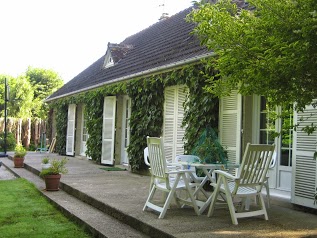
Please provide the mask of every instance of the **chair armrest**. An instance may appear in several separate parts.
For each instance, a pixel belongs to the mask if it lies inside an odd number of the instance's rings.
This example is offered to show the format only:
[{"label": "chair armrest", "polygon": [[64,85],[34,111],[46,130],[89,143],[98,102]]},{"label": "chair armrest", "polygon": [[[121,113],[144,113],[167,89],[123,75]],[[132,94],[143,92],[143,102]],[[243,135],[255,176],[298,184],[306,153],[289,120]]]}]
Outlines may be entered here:
[{"label": "chair armrest", "polygon": [[181,165],[177,163],[167,163],[167,168],[170,170],[177,170],[183,167],[181,166],[183,165]]},{"label": "chair armrest", "polygon": [[167,162],[167,166],[172,166],[170,167],[174,166],[177,167],[181,167],[182,165],[178,163],[171,163]]},{"label": "chair armrest", "polygon": [[166,174],[180,174],[191,173],[193,172],[189,170],[179,169],[178,170],[168,171],[167,170]]},{"label": "chair armrest", "polygon": [[215,170],[214,172],[220,175],[226,176],[224,177],[234,180],[238,178],[229,173],[225,171],[219,170]]}]

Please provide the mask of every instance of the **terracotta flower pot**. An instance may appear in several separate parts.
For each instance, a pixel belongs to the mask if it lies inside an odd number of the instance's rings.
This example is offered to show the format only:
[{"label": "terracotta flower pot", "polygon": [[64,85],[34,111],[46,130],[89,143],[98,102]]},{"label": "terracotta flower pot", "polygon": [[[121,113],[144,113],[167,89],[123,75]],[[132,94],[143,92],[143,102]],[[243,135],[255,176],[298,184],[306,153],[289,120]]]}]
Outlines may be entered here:
[{"label": "terracotta flower pot", "polygon": [[13,162],[14,160],[14,167],[17,168],[23,168],[24,166],[24,157],[14,157]]},{"label": "terracotta flower pot", "polygon": [[46,191],[57,191],[59,190],[59,186],[61,175],[62,174],[58,174],[54,175],[45,175],[44,178],[46,187]]}]

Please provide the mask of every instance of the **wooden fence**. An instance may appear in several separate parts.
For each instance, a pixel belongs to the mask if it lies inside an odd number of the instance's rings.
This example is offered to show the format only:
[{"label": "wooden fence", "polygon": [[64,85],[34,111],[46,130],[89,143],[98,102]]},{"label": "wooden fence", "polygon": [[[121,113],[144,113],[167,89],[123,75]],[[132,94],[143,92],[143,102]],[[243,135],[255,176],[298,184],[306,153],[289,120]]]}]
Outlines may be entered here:
[{"label": "wooden fence", "polygon": [[[44,135],[46,132],[46,121],[38,118],[33,119],[29,118],[24,119],[18,118],[7,118],[7,130],[8,134],[9,132],[13,133],[17,143],[22,143],[24,147],[29,148],[31,144],[36,148],[38,148],[41,143],[41,135]],[[5,127],[4,124],[4,118],[0,118],[0,132],[4,132]]]}]

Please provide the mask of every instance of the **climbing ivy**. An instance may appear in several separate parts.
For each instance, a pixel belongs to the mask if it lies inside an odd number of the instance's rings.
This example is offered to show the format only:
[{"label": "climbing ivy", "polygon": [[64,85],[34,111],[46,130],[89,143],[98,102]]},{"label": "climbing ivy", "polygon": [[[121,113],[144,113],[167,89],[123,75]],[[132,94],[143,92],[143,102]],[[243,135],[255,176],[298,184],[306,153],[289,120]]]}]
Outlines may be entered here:
[{"label": "climbing ivy", "polygon": [[186,85],[190,91],[184,104],[185,111],[183,123],[182,125],[186,128],[185,133],[185,151],[190,153],[201,132],[208,127],[217,129],[218,125],[218,99],[203,89],[208,85],[207,79],[214,74],[213,70],[205,66],[205,64],[187,66],[176,70],[146,77],[104,86],[97,89],[58,100],[53,105],[56,109],[57,133],[59,138],[57,147],[59,153],[65,153],[66,141],[67,113],[67,105],[70,103],[82,103],[88,105],[85,109],[85,116],[87,129],[89,136],[87,143],[87,155],[97,162],[101,161],[102,143],[103,109],[104,96],[127,94],[131,99],[130,136],[130,144],[128,148],[131,170],[135,172],[146,169],[143,158],[143,150],[146,146],[146,136],[162,136],[163,123],[164,89],[169,86],[176,85]]},{"label": "climbing ivy", "polygon": [[86,126],[89,137],[86,143],[87,147],[87,155],[97,162],[101,162],[102,144],[102,138],[103,116],[103,108],[104,96],[100,93],[95,92],[88,95],[85,103],[90,106],[85,107],[85,112]]},{"label": "climbing ivy", "polygon": [[65,155],[66,153],[66,146],[67,126],[68,106],[69,105],[65,103],[61,103],[56,105],[56,134],[57,132],[56,139],[56,150],[58,154]]},{"label": "climbing ivy", "polygon": [[185,135],[185,143],[184,148],[186,153],[191,153],[193,149],[194,145],[198,140],[203,131],[207,128],[213,128],[217,133],[218,131],[219,105],[219,99],[213,95],[207,92],[203,89],[208,85],[208,78],[215,74],[214,73],[213,69],[206,67],[207,66],[202,64],[195,67],[190,67],[185,71],[187,72],[182,74],[186,79],[186,84],[189,89],[189,94],[185,103],[184,104],[185,111],[182,125],[186,126]]},{"label": "climbing ivy", "polygon": [[143,150],[146,146],[146,136],[159,136],[162,134],[163,116],[164,90],[161,75],[157,75],[144,79],[136,80],[128,83],[127,88],[127,92],[131,100],[130,134],[130,143],[128,148],[128,152],[130,159],[129,163],[132,171],[142,170],[145,169],[143,158]]}]

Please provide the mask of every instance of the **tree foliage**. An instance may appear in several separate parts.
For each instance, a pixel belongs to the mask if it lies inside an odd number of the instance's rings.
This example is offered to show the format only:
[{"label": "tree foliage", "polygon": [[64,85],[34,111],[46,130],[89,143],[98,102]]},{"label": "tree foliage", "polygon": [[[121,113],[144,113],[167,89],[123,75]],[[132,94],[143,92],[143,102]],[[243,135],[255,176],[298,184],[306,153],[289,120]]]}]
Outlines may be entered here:
[{"label": "tree foliage", "polygon": [[[63,81],[58,74],[52,70],[43,69],[39,68],[35,68],[29,67],[27,71],[19,76],[15,78],[11,76],[7,75],[0,75],[0,95],[4,95],[5,90],[4,83],[6,78],[9,87],[10,97],[7,106],[8,116],[13,117],[21,118],[34,117],[45,119],[48,113],[48,108],[44,100],[48,96],[54,92],[63,85]],[[4,115],[4,96],[0,97],[0,116],[3,117]]]},{"label": "tree foliage", "polygon": [[233,89],[238,89],[241,94],[246,95],[256,94],[268,97],[273,105],[288,105],[293,102],[297,102],[297,110],[301,110],[315,98],[317,98],[317,7],[317,1],[313,0],[250,0],[247,8],[243,9],[239,8],[229,0],[220,0],[215,4],[206,3],[202,4],[188,16],[189,20],[197,23],[194,33],[200,37],[202,43],[217,54],[208,62],[220,72],[215,76],[209,77],[212,85],[207,87],[208,91],[220,96],[228,94]]},{"label": "tree foliage", "polygon": [[35,68],[29,67],[26,72],[26,76],[30,82],[33,87],[34,93],[33,112],[33,116],[41,118],[46,118],[48,112],[48,108],[44,100],[63,85],[63,81],[56,71],[47,69]]},{"label": "tree foliage", "polygon": [[4,83],[6,77],[7,81],[9,94],[9,101],[7,102],[7,106],[8,116],[12,117],[25,118],[32,116],[32,109],[33,105],[34,93],[33,89],[28,79],[24,76],[20,76],[16,78],[10,76],[4,75],[0,75],[0,94],[3,95],[0,100],[1,112],[0,116],[4,117],[4,96],[5,88]]},{"label": "tree foliage", "polygon": [[9,83],[10,89],[10,96],[8,110],[8,114],[15,117],[20,118],[27,118],[32,116],[32,112],[34,95],[34,91],[31,84],[25,76],[19,76],[16,78],[12,78]]}]

